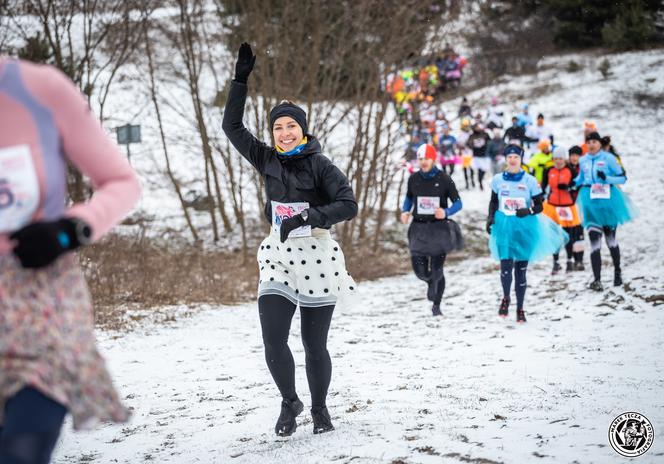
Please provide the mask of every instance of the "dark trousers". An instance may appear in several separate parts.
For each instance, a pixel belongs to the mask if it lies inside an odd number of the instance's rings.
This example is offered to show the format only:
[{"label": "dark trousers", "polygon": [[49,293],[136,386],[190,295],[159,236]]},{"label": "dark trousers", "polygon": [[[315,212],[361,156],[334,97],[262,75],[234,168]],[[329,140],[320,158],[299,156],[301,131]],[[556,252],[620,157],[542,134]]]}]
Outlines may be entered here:
[{"label": "dark trousers", "polygon": [[[295,386],[295,369],[293,357],[288,344],[288,339],[292,319],[297,306],[284,297],[277,295],[262,295],[258,301],[259,311],[266,361],[271,374],[284,399],[293,400],[298,398]],[[305,355],[306,371],[312,402],[312,407],[322,407],[326,405],[326,398],[331,378],[332,369],[330,356],[326,347],[329,328],[334,309],[334,305],[319,307],[301,307],[301,332]]]},{"label": "dark trousers", "polygon": [[528,261],[515,261],[510,259],[508,260],[501,260],[501,272],[500,276],[503,289],[504,298],[510,299],[511,286],[512,282],[512,273],[514,273],[515,286],[515,290],[517,301],[517,309],[522,311],[527,287],[526,274],[528,265]]},{"label": "dark trousers", "polygon": [[463,167],[464,178],[465,182],[466,189],[470,188],[469,180],[471,184],[472,182],[472,186],[475,187],[474,175],[474,171],[472,167]]},{"label": "dark trousers", "polygon": [[601,239],[603,234],[610,252],[614,267],[614,273],[621,273],[620,260],[620,250],[617,242],[616,235],[617,229],[606,226],[600,228],[594,227],[589,227],[588,232],[591,249],[591,256],[590,254],[592,268],[595,280],[600,280],[601,276]]},{"label": "dark trousers", "polygon": [[52,400],[33,388],[28,387],[21,390],[5,403],[4,420],[0,428],[0,464],[45,464],[49,462],[67,412],[64,406]]},{"label": "dark trousers", "polygon": [[429,300],[438,305],[441,303],[443,294],[445,289],[444,263],[446,258],[445,254],[438,256],[423,256],[415,255],[411,256],[412,265],[415,275],[420,279],[428,283],[429,289],[428,294]]}]

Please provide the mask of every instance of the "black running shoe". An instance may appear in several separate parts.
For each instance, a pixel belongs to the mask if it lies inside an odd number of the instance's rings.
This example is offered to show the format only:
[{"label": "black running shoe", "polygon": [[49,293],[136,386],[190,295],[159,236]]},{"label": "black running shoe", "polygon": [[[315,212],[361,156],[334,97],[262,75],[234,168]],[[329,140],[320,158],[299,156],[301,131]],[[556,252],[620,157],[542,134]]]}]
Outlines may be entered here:
[{"label": "black running shoe", "polygon": [[334,430],[329,413],[326,407],[317,407],[311,409],[311,413],[313,421],[313,433],[318,434],[325,433]]},{"label": "black running shoe", "polygon": [[442,316],[442,311],[441,313],[440,305],[434,303],[432,307],[432,315],[435,316]]},{"label": "black running shoe", "polygon": [[574,266],[572,261],[570,260],[568,260],[566,264],[566,273],[572,272],[574,270]]},{"label": "black running shoe", "polygon": [[498,314],[502,317],[507,317],[508,313],[509,303],[510,305],[510,300],[507,298],[502,298]]},{"label": "black running shoe", "polygon": [[554,262],[553,268],[551,274],[554,275],[555,275],[562,270],[562,268],[558,261]]},{"label": "black running shoe", "polygon": [[585,270],[585,266],[584,266],[583,262],[576,262],[574,265],[574,270],[579,271],[583,271]]},{"label": "black running shoe", "polygon": [[298,399],[292,401],[290,400],[283,399],[281,405],[281,412],[275,427],[275,433],[279,436],[290,436],[295,432],[297,427],[296,418],[303,410],[303,403]]},{"label": "black running shoe", "polygon": [[615,271],[614,276],[614,280],[613,285],[615,286],[619,286],[623,285],[623,281],[621,276],[621,272],[619,271]]},{"label": "black running shoe", "polygon": [[590,289],[595,291],[599,292],[603,290],[603,287],[601,281],[597,280],[594,280],[589,286]]},{"label": "black running shoe", "polygon": [[526,321],[525,313],[524,310],[520,309],[517,309],[516,314],[516,322],[519,323],[525,323]]}]

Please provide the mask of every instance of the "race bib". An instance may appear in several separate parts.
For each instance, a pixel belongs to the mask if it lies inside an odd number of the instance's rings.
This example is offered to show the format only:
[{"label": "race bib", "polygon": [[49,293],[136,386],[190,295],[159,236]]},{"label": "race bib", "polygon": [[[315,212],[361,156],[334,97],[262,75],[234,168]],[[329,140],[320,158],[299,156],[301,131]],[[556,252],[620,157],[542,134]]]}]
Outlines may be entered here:
[{"label": "race bib", "polygon": [[590,188],[590,199],[610,199],[611,193],[610,188],[610,184],[592,184]]},{"label": "race bib", "polygon": [[[309,202],[283,203],[273,201],[271,202],[272,216],[272,230],[278,234],[283,220],[297,215],[309,208]],[[311,226],[302,226],[290,232],[288,238],[307,237],[311,237]]]},{"label": "race bib", "polygon": [[8,233],[16,231],[29,223],[38,207],[40,198],[39,183],[30,150],[28,145],[19,145],[0,149],[0,233]]},{"label": "race bib", "polygon": [[571,207],[556,207],[556,211],[559,218],[563,221],[572,221],[574,217],[573,214]]},{"label": "race bib", "polygon": [[436,209],[440,208],[440,197],[417,196],[417,213],[420,215],[434,215]]},{"label": "race bib", "polygon": [[516,210],[526,207],[526,199],[519,197],[501,197],[501,206],[500,210],[507,215],[516,215]]}]

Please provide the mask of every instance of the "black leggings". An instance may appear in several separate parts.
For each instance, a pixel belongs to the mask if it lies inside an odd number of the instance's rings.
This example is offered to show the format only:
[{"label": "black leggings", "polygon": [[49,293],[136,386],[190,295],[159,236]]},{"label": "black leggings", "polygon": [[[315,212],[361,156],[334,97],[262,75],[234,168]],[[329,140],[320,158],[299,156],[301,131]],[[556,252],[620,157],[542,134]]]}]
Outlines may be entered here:
[{"label": "black leggings", "polygon": [[[291,321],[296,309],[296,305],[284,297],[277,295],[262,295],[258,301],[259,311],[266,361],[271,374],[284,399],[294,400],[298,398],[295,386],[295,369],[293,357],[288,344]],[[319,307],[300,307],[302,343],[304,347],[307,378],[311,395],[312,407],[322,407],[326,405],[326,398],[331,378],[332,369],[330,356],[326,347],[329,328],[334,309],[334,305]]]},{"label": "black leggings", "polygon": [[430,287],[437,284],[437,290],[435,295],[431,301],[434,303],[439,305],[441,303],[443,294],[445,289],[445,279],[443,266],[447,255],[443,255],[437,256],[421,256],[415,255],[411,256],[412,265],[415,275],[420,279],[426,282]]},{"label": "black leggings", "polygon": [[[583,243],[584,238],[583,229],[584,228],[580,225],[576,226],[570,227],[563,227],[564,231],[568,233],[569,237],[569,240],[565,246],[566,253],[568,261],[574,259],[575,262],[583,262],[583,251],[574,251],[575,243],[579,242]],[[553,255],[555,261],[559,261],[559,252]]]},{"label": "black leggings", "polygon": [[471,184],[472,182],[472,186],[475,187],[474,175],[474,171],[472,167],[463,167],[464,178],[465,182],[466,189],[470,189],[469,180]]},{"label": "black leggings", "polygon": [[4,421],[0,427],[0,464],[48,464],[59,435],[67,411],[64,406],[52,400],[33,388],[25,387],[6,401],[4,411]]},{"label": "black leggings", "polygon": [[517,309],[522,310],[527,286],[526,275],[528,265],[528,261],[515,261],[510,259],[508,260],[501,260],[501,272],[500,276],[503,289],[503,294],[506,299],[510,299],[511,286],[512,282],[512,271],[514,272],[515,290],[517,301]]},{"label": "black leggings", "polygon": [[483,190],[483,180],[485,175],[485,171],[481,169],[478,169],[478,181],[480,189]]},{"label": "black leggings", "polygon": [[617,229],[606,226],[600,228],[594,227],[589,227],[588,232],[591,249],[591,256],[590,254],[592,268],[595,280],[600,280],[601,276],[601,256],[600,252],[601,248],[601,242],[602,234],[604,234],[606,243],[609,249],[613,263],[615,273],[621,273],[620,260],[620,250],[617,242],[616,235]]}]

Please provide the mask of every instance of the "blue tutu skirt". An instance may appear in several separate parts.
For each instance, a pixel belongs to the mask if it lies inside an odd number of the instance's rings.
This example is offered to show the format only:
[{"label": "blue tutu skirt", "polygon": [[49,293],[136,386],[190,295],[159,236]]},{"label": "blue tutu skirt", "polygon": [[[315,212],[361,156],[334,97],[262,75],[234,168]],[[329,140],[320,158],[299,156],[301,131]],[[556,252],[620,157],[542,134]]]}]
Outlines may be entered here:
[{"label": "blue tutu skirt", "polygon": [[492,255],[496,260],[510,259],[533,262],[547,257],[557,252],[569,239],[568,234],[557,224],[543,214],[531,215],[522,218],[506,215],[500,211],[496,211],[489,241],[489,247]]},{"label": "blue tutu skirt", "polygon": [[590,199],[590,187],[581,187],[577,200],[582,216],[582,222],[585,229],[592,226],[599,227],[607,226],[614,227],[629,222],[639,216],[638,208],[634,205],[628,195],[614,185],[611,185],[609,199]]}]

